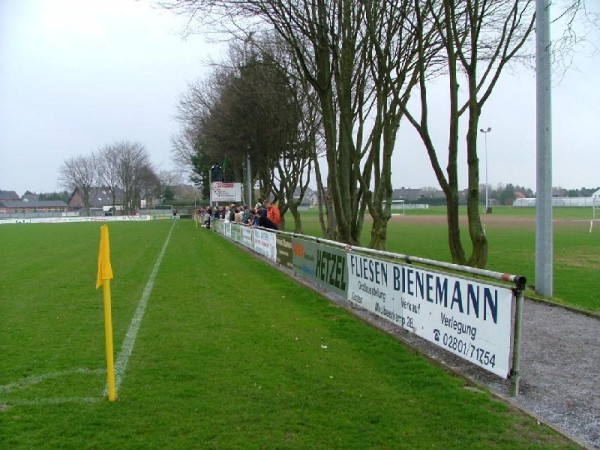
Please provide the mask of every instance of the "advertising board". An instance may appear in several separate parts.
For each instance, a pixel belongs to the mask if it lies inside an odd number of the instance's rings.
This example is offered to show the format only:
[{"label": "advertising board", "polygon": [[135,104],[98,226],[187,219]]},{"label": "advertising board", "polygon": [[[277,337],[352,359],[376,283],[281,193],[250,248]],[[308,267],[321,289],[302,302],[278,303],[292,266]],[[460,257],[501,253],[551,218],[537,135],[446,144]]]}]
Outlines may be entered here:
[{"label": "advertising board", "polygon": [[242,183],[211,182],[210,199],[211,203],[220,202],[242,202]]},{"label": "advertising board", "polygon": [[369,257],[349,253],[347,258],[348,282],[348,300],[481,367],[506,379],[510,370],[512,293],[510,289],[494,285],[479,283],[473,280],[407,265],[393,263]]},{"label": "advertising board", "polygon": [[253,243],[253,249],[258,253],[273,261],[276,261],[276,234],[264,230],[258,229],[253,229],[254,234]]},{"label": "advertising board", "polygon": [[277,262],[287,269],[293,270],[293,252],[292,237],[287,235],[276,235],[277,261]]},{"label": "advertising board", "polygon": [[248,227],[241,227],[241,243],[246,247],[252,249],[254,248],[253,241],[253,235],[254,237],[253,229]]},{"label": "advertising board", "polygon": [[328,289],[345,297],[347,296],[347,282],[348,276],[346,260],[346,251],[309,241],[293,238],[292,240],[293,256],[293,266],[298,274],[312,281],[324,286]]}]

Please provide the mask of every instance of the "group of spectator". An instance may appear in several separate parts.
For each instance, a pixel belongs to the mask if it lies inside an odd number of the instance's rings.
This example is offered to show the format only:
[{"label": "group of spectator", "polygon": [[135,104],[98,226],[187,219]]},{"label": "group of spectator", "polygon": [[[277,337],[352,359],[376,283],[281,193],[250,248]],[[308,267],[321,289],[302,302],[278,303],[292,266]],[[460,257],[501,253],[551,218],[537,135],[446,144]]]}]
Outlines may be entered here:
[{"label": "group of spectator", "polygon": [[257,226],[270,229],[278,229],[281,222],[281,216],[277,201],[272,203],[268,200],[259,199],[254,208],[250,208],[246,205],[237,205],[233,203],[227,206],[219,206],[202,208],[198,210],[198,217],[203,219],[203,227],[210,228],[213,219],[219,219],[224,221],[237,223],[248,226]]}]

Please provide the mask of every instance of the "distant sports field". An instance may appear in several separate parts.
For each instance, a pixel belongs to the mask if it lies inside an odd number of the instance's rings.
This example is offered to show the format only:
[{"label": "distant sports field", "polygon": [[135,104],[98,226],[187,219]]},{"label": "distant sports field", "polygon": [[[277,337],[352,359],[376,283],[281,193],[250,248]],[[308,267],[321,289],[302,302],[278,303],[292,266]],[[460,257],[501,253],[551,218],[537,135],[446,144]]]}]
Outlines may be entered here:
[{"label": "distant sports field", "polygon": [[553,431],[493,398],[489,393],[467,385],[388,336],[362,322],[211,231],[195,227],[191,220],[109,224],[112,267],[112,299],[118,402],[108,402],[105,397],[104,325],[101,290],[95,288],[100,227],[98,223],[0,226],[0,350],[2,357],[0,375],[0,449],[378,449],[577,448]]},{"label": "distant sports field", "polygon": [[[554,254],[554,301],[590,311],[600,312],[600,221],[597,217],[590,234],[591,208],[553,208]],[[482,216],[489,242],[489,256],[487,269],[527,276],[529,288],[525,295],[534,297],[535,271],[535,208],[523,208],[495,207],[492,214]],[[447,241],[445,208],[434,207],[428,210],[407,210],[404,215],[394,215],[389,223],[387,250],[442,261],[451,262]],[[313,212],[303,213],[303,227],[307,234],[320,233],[317,215]],[[470,253],[470,244],[466,222],[466,212],[463,211],[462,221],[465,225],[462,231],[463,244]],[[370,221],[366,218],[363,232],[362,245],[369,245]]]}]

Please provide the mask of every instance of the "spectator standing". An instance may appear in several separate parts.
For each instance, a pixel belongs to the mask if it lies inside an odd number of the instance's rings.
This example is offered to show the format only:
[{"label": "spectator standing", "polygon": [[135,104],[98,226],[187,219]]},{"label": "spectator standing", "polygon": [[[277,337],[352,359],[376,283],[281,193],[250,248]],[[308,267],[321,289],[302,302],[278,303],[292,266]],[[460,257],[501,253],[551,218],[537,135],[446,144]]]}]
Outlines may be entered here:
[{"label": "spectator standing", "polygon": [[250,216],[249,220],[248,225],[254,226],[258,226],[258,210],[255,208],[253,208],[249,210],[249,216]]},{"label": "spectator standing", "polygon": [[210,229],[211,223],[211,214],[212,212],[210,207],[206,209],[204,216],[204,222],[202,226],[208,229]]},{"label": "spectator standing", "polygon": [[247,205],[243,205],[242,210],[242,223],[245,224],[250,224],[251,218],[250,212]]},{"label": "spectator standing", "polygon": [[262,215],[260,211],[255,211],[254,218],[255,216],[255,220],[254,224],[257,226],[269,229],[279,230],[278,229],[277,225],[273,223],[270,219],[268,219],[266,215]]},{"label": "spectator standing", "polygon": [[255,208],[257,212],[259,212],[261,215],[262,216],[266,217],[267,211],[265,206],[265,202],[261,197],[260,199],[259,197],[258,202]]},{"label": "spectator standing", "polygon": [[278,228],[281,222],[281,218],[280,211],[278,207],[278,202],[276,201],[272,204],[270,204],[267,200],[267,218],[273,222]]}]

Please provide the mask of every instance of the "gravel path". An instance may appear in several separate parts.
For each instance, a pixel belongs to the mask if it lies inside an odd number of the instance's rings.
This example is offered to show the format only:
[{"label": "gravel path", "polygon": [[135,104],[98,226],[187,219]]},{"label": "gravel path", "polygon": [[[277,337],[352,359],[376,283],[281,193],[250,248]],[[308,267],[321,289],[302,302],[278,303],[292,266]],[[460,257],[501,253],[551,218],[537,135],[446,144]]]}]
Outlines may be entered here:
[{"label": "gravel path", "polygon": [[510,401],[547,424],[569,436],[585,448],[600,449],[600,319],[580,314],[564,308],[526,299],[524,303],[521,351],[521,375],[519,397],[509,398],[509,382],[489,373],[394,325],[367,311],[355,307],[347,301],[335,296],[327,296],[335,303],[349,310],[362,319],[393,335],[446,366],[489,388],[498,395]]},{"label": "gravel path", "polygon": [[[533,301],[525,300],[523,315],[523,335],[521,365],[521,391],[516,403],[525,407],[531,411],[586,443],[592,448],[600,449],[600,320],[559,307]],[[507,394],[505,390],[498,390],[502,394]]]}]

